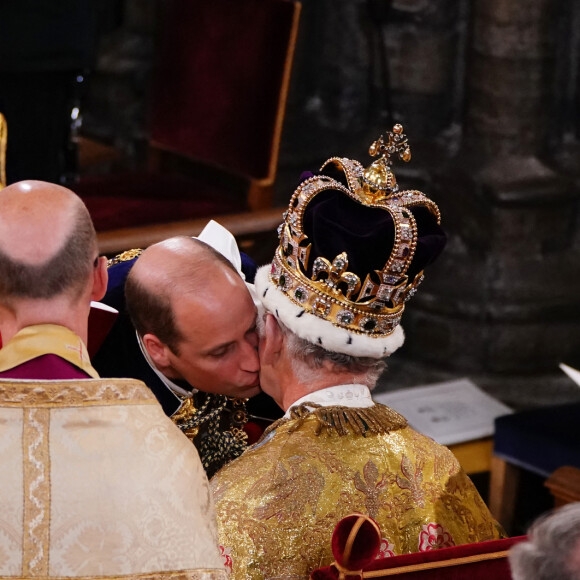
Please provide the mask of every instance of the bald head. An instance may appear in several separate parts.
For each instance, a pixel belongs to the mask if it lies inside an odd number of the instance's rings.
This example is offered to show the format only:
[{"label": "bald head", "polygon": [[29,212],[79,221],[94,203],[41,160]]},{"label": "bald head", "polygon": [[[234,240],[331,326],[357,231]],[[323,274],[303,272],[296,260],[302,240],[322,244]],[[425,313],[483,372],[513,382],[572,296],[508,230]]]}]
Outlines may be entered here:
[{"label": "bald head", "polygon": [[48,299],[65,294],[75,295],[86,285],[97,250],[96,235],[88,212],[82,201],[70,190],[54,184],[37,181],[24,181],[12,185],[0,191],[0,299],[9,302],[17,298]]},{"label": "bald head", "polygon": [[238,273],[232,264],[224,256],[202,241],[190,237],[181,236],[171,238],[151,246],[143,252],[132,269],[130,276],[136,278],[153,291],[170,293],[175,291],[179,292],[196,293],[202,289],[207,282],[207,269],[221,271],[225,269],[239,277]]},{"label": "bald head", "polygon": [[153,245],[143,252],[131,270],[126,283],[125,289],[127,306],[134,325],[140,335],[154,334],[174,352],[178,350],[177,343],[183,338],[174,319],[172,303],[178,296],[195,296],[202,300],[212,295],[212,288],[216,286],[226,284],[239,291],[246,292],[244,283],[234,266],[222,255],[210,246],[199,240],[187,237],[175,237]]}]

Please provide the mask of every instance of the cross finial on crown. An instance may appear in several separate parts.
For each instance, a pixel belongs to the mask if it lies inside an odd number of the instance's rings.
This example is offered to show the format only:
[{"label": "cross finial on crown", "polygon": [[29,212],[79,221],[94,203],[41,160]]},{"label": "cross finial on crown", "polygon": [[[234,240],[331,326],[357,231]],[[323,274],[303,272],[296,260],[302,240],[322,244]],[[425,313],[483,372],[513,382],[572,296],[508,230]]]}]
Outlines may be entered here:
[{"label": "cross finial on crown", "polygon": [[362,177],[363,183],[363,192],[368,198],[377,200],[385,198],[398,191],[398,185],[394,174],[391,169],[392,157],[396,155],[402,160],[406,162],[410,161],[411,157],[411,151],[409,146],[407,137],[403,132],[403,128],[401,124],[396,124],[391,131],[386,132],[386,139],[382,134],[377,140],[373,142],[369,149],[369,154],[374,157],[380,155],[379,159],[375,160],[364,172]]},{"label": "cross finial on crown", "polygon": [[411,158],[411,152],[406,134],[403,133],[403,127],[399,124],[395,124],[392,130],[386,133],[387,139],[386,143],[382,134],[370,147],[369,154],[373,157],[380,155],[389,166],[392,162],[391,157],[397,154],[402,161],[409,162]]}]

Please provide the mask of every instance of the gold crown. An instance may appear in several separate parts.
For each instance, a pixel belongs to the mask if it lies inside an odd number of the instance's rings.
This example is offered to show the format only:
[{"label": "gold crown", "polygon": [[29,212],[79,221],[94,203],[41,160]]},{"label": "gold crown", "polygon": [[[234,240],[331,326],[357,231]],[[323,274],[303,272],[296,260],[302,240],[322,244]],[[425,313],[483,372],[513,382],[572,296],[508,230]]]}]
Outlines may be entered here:
[{"label": "gold crown", "polygon": [[[400,124],[373,143],[369,150],[370,156],[381,156],[365,170],[358,161],[337,157],[327,160],[321,167],[321,172],[332,164],[344,172],[348,187],[329,177],[321,175],[308,178],[295,190],[279,230],[280,243],[275,253],[269,279],[292,301],[308,312],[350,331],[375,337],[384,337],[392,333],[400,321],[406,301],[412,296],[423,279],[423,271],[419,272],[412,280],[408,279],[407,272],[415,254],[417,239],[417,225],[410,208],[414,206],[425,206],[440,224],[440,213],[437,205],[420,191],[412,190],[399,192],[395,177],[391,169],[391,158],[396,155],[403,161],[409,161],[411,156],[407,138]],[[355,274],[348,271],[348,255],[343,251],[331,261],[321,256],[314,258],[311,277],[307,276],[312,245],[303,229],[304,214],[309,204],[317,195],[326,190],[338,190],[364,206],[384,209],[392,217],[395,233],[393,247],[383,268],[368,273],[363,281]]]}]

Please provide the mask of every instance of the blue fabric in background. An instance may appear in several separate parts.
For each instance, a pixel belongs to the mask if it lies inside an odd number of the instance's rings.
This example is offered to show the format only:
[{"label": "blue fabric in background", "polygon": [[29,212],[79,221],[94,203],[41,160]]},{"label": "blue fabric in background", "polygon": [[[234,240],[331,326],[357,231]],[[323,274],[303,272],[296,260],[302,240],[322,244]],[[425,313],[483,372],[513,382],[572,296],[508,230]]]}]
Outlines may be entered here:
[{"label": "blue fabric in background", "polygon": [[548,478],[557,468],[564,466],[572,466],[580,468],[580,402],[536,409],[499,417],[495,420],[494,453],[508,462]]}]

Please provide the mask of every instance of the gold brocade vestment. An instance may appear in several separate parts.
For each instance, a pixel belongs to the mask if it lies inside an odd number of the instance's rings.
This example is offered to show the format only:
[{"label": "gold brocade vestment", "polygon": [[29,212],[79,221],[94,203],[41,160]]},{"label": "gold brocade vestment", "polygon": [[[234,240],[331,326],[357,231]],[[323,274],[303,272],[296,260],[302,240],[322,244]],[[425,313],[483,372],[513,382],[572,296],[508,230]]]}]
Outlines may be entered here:
[{"label": "gold brocade vestment", "polygon": [[206,476],[196,451],[166,416],[154,396],[144,383],[132,379],[26,380],[0,379],[0,568],[0,578],[47,580],[57,578],[131,580],[225,580],[226,576],[218,549],[213,505]]},{"label": "gold brocade vestment", "polygon": [[[314,568],[331,564],[334,559],[331,552],[331,537],[335,524],[343,517],[353,512],[368,514],[380,524],[383,538],[380,556],[395,555],[500,538],[502,533],[473,485],[449,450],[408,427],[404,418],[384,405],[374,405],[371,418],[367,409],[332,407],[310,411],[304,408],[291,419],[282,419],[263,439],[218,473],[210,482],[216,504],[219,538],[225,554],[229,554],[233,571],[232,579],[307,578]],[[370,421],[374,423],[375,433],[363,427]]]}]

